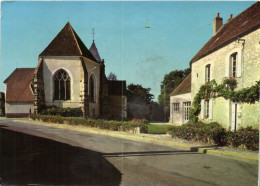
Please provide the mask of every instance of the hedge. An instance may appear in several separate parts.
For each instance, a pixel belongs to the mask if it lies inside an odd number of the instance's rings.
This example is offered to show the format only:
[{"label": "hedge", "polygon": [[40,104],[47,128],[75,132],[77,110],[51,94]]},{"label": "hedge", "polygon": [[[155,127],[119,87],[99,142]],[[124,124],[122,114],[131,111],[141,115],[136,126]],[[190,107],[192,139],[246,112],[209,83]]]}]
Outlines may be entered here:
[{"label": "hedge", "polygon": [[259,148],[259,130],[257,129],[252,129],[252,127],[242,128],[235,132],[227,131],[219,124],[217,122],[213,122],[209,124],[207,124],[200,122],[188,122],[188,123],[181,126],[175,126],[168,131],[172,136],[173,137],[181,138],[182,139],[198,141],[206,143],[218,145],[222,146],[227,145],[232,147],[236,147],[243,146],[250,150],[258,150]]},{"label": "hedge", "polygon": [[82,116],[82,112],[80,108],[60,108],[52,106],[53,107],[47,107],[41,110],[40,113],[42,115],[51,115],[55,116],[57,115],[65,117],[77,117]]},{"label": "hedge", "polygon": [[118,121],[110,120],[110,121],[99,119],[96,120],[92,119],[86,119],[75,117],[65,117],[59,116],[45,115],[33,114],[32,116],[31,114],[31,119],[36,120],[40,120],[44,122],[58,123],[60,124],[79,125],[104,129],[116,131],[135,131],[138,126],[140,128],[140,132],[145,133],[147,133],[148,129],[148,127],[147,120],[142,119],[140,120],[134,119],[136,120],[128,121]]}]

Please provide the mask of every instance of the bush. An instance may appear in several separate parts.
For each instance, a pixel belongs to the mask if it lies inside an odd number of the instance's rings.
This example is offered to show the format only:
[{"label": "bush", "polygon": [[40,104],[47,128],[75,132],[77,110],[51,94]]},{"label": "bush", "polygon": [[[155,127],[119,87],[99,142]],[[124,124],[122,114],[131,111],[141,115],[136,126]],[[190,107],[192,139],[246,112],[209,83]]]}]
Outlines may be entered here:
[{"label": "bush", "polygon": [[82,112],[80,108],[60,108],[52,106],[53,107],[47,107],[41,110],[40,114],[43,115],[57,115],[65,117],[77,117],[82,116]]},{"label": "bush", "polygon": [[64,117],[57,115],[58,116],[48,115],[42,115],[32,114],[31,117],[34,120],[41,120],[45,122],[49,122],[62,124],[65,123],[71,125],[81,125],[91,127],[95,127],[97,128],[110,130],[117,131],[131,131],[129,130],[135,131],[136,127],[140,127],[140,132],[145,133],[147,133],[148,129],[148,125],[147,125],[145,120],[141,120],[129,121],[130,122],[124,121],[116,121],[112,120],[108,121],[99,119],[97,120],[91,119],[87,119],[72,117]]},{"label": "bush", "polygon": [[172,137],[177,137],[182,139],[200,141],[206,143],[211,143],[219,145],[224,145],[225,141],[225,130],[222,126],[215,122],[209,124],[205,124],[201,122],[190,122],[181,126],[176,126],[171,129],[171,130]]},{"label": "bush", "polygon": [[234,147],[238,147],[242,145],[243,146],[250,150],[259,150],[259,130],[257,129],[252,129],[252,127],[249,127],[240,129],[236,132],[227,132],[226,139],[226,144]]},{"label": "bush", "polygon": [[257,129],[252,129],[252,127],[249,127],[240,129],[236,132],[226,131],[221,125],[216,122],[213,122],[209,124],[205,124],[201,122],[190,122],[181,126],[175,126],[170,129],[170,134],[171,132],[172,137],[177,137],[182,139],[200,141],[206,143],[214,144],[223,146],[224,145],[228,145],[234,147],[238,147],[242,145],[248,149],[251,150],[258,150],[259,148],[259,130]]}]

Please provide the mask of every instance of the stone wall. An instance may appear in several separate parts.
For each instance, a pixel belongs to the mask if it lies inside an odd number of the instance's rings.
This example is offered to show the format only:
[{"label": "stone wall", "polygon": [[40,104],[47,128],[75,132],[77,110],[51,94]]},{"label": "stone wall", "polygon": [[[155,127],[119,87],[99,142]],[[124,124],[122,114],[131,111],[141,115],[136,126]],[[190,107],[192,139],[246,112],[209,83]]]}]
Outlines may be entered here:
[{"label": "stone wall", "polygon": [[126,96],[106,96],[108,97],[104,98],[103,103],[104,119],[113,120],[125,120],[127,117],[127,100]]},{"label": "stone wall", "polygon": [[[169,123],[172,123],[176,125],[179,125],[184,123],[183,108],[183,102],[190,102],[191,100],[191,93],[187,93],[185,94],[184,94],[173,96],[170,97],[170,118]],[[173,103],[179,103],[179,109],[178,111],[174,111],[173,107]]]},{"label": "stone wall", "polygon": [[34,110],[32,110],[32,112],[37,113],[44,107],[45,107],[45,99],[44,82],[43,65],[43,59],[41,58],[39,58],[39,60],[37,68],[35,69],[33,81],[32,80],[33,85],[34,103]]},{"label": "stone wall", "polygon": [[6,117],[25,117],[29,116],[30,111],[30,109],[32,114],[34,109],[34,104],[32,103],[6,103]]},{"label": "stone wall", "polygon": [[[238,60],[240,63],[237,68],[239,77],[236,78],[238,83],[238,85],[235,91],[244,88],[249,87],[255,84],[255,81],[260,80],[260,29],[259,29],[239,39],[242,39],[238,42],[237,40],[200,59],[192,64],[192,78],[191,99],[193,100],[200,87],[205,83],[205,67],[207,64],[211,64],[211,80],[215,79],[218,84],[222,83],[224,77],[229,77],[229,65],[230,55],[235,52],[238,52]],[[230,128],[231,122],[231,101],[218,98],[213,101],[213,116],[212,120],[205,122],[216,121],[224,125],[227,129]],[[241,104],[239,107],[241,114],[240,118],[238,118],[238,123],[240,127],[242,126],[244,127],[253,125],[254,126],[259,125],[259,108],[258,103],[252,104]]]}]

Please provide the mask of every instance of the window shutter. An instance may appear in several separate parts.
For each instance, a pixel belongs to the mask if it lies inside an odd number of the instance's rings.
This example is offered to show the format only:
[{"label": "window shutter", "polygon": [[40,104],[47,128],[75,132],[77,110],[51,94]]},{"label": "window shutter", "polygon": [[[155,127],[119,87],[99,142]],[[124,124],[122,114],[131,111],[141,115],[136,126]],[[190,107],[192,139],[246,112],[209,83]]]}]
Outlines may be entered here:
[{"label": "window shutter", "polygon": [[204,119],[204,100],[201,100],[201,119]]},{"label": "window shutter", "polygon": [[207,119],[212,119],[212,114],[213,116],[212,112],[213,108],[212,110],[212,99],[209,99],[209,118]]},{"label": "window shutter", "polygon": [[230,55],[228,55],[227,57],[226,55],[225,68],[225,75],[226,77],[230,77]]},{"label": "window shutter", "polygon": [[237,61],[237,77],[241,77],[242,73],[242,52],[238,52]]}]

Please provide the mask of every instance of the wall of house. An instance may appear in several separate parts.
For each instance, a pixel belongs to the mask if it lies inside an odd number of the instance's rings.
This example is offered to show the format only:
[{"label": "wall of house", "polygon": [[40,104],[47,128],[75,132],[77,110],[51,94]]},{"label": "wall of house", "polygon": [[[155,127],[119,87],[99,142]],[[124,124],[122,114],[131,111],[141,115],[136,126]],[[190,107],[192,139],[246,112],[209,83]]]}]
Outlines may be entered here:
[{"label": "wall of house", "polygon": [[[239,39],[245,40],[245,42],[241,41],[235,41],[224,47],[204,57],[192,64],[192,78],[191,99],[193,100],[200,87],[205,83],[205,67],[207,64],[211,64],[211,79],[215,79],[218,84],[222,83],[224,77],[228,77],[230,68],[228,64],[230,59],[229,57],[233,52],[238,52],[238,57],[241,62],[236,69],[242,73],[237,78],[238,85],[235,91],[244,88],[249,87],[255,84],[255,81],[260,80],[260,29],[259,29]],[[216,99],[213,102],[213,114],[212,121],[216,121],[223,124],[227,129],[230,125],[231,118],[230,100]],[[259,122],[259,107],[255,107],[258,103],[254,104],[241,104],[241,111],[242,113],[239,119],[241,123],[240,126],[247,126],[254,125]],[[229,112],[228,114],[223,114],[223,110]],[[249,116],[244,113],[248,113],[250,115],[250,119],[248,120]]]},{"label": "wall of house", "polygon": [[[184,94],[173,96],[170,97],[170,116],[169,123],[172,123],[176,125],[180,125],[184,123],[183,108],[183,102],[190,102],[191,100],[191,93],[187,93],[185,94]],[[178,111],[174,111],[173,107],[173,103],[179,103],[179,109]]]},{"label": "wall of house", "polygon": [[127,97],[125,96],[107,96],[103,101],[103,110],[105,119],[120,120],[125,120],[127,117]]},{"label": "wall of house", "polygon": [[32,114],[34,110],[34,106],[33,103],[7,103],[5,104],[6,108],[5,106],[6,112],[6,117],[26,117],[29,115],[29,111],[31,108],[31,112]]}]

